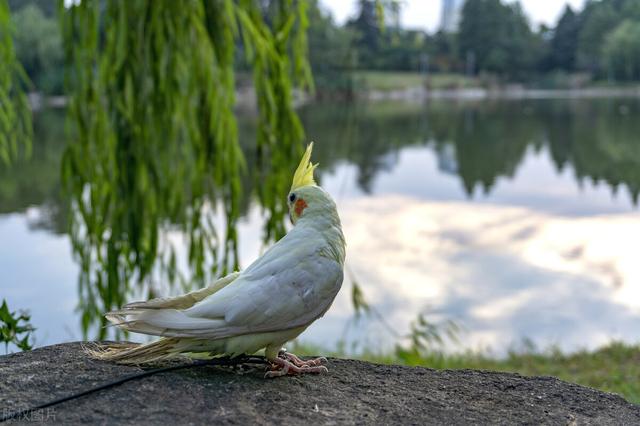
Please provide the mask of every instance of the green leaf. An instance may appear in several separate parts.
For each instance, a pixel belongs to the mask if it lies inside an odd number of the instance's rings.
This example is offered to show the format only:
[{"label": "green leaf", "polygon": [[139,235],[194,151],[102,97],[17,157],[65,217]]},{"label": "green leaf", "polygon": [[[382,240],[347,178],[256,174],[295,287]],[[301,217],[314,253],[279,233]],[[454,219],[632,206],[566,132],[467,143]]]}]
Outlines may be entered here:
[{"label": "green leaf", "polygon": [[0,343],[5,343],[5,351],[10,343],[16,345],[21,351],[29,350],[33,347],[30,342],[31,334],[34,330],[34,327],[29,323],[30,317],[26,312],[10,312],[6,300],[3,299],[2,305],[0,307]]}]

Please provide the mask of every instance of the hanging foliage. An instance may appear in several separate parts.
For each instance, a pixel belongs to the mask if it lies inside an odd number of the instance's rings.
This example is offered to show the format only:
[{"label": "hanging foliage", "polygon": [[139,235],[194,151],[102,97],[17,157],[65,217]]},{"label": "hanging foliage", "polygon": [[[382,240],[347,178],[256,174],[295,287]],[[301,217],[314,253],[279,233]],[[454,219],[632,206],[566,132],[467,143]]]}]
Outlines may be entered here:
[{"label": "hanging foliage", "polygon": [[0,0],[0,162],[8,166],[22,151],[26,157],[30,155],[32,136],[32,126],[28,100],[23,90],[28,84],[28,78],[17,59],[12,38],[13,31],[7,0]]},{"label": "hanging foliage", "polygon": [[[312,87],[306,56],[306,20],[305,1],[284,0],[266,3],[253,0],[191,0],[187,1],[153,0],[84,0],[67,8],[61,0],[59,8],[69,69],[66,82],[72,94],[69,105],[70,142],[63,161],[63,177],[73,199],[71,239],[82,270],[80,278],[80,296],[85,334],[101,313],[122,305],[130,294],[130,283],[137,283],[153,297],[154,281],[176,281],[201,285],[216,276],[238,268],[237,224],[243,187],[241,177],[246,168],[240,147],[234,107],[235,103],[234,59],[238,48],[242,48],[253,75],[259,113],[257,147],[260,168],[248,171],[260,182],[258,194],[267,212],[266,238],[282,236],[286,194],[292,166],[302,146],[303,131],[292,105],[293,86]],[[181,276],[175,248],[166,234],[173,229],[180,229],[187,237],[189,277]],[[217,208],[224,210],[224,233],[215,226],[211,213]]]}]

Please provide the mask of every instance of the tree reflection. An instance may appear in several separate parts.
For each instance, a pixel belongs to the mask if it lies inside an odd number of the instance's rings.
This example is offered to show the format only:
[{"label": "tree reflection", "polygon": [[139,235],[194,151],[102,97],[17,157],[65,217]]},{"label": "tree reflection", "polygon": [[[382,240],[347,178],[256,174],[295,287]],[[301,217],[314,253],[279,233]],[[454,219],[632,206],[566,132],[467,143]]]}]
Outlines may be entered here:
[{"label": "tree reflection", "polygon": [[550,99],[546,100],[477,101],[432,101],[425,104],[388,102],[344,106],[326,105],[306,107],[301,113],[308,134],[322,142],[317,149],[319,159],[325,168],[345,159],[358,166],[358,182],[363,192],[371,192],[373,180],[380,171],[393,167],[398,151],[404,147],[424,145],[433,148],[440,158],[442,172],[458,174],[468,195],[473,197],[478,187],[486,194],[493,189],[498,178],[512,178],[526,156],[528,150],[539,151],[547,148],[558,171],[572,166],[578,183],[587,178],[594,182],[604,182],[614,190],[624,185],[635,204],[640,190],[640,145],[636,142],[640,129],[640,101],[633,99],[594,99],[584,100]]},{"label": "tree reflection", "polygon": [[64,110],[44,110],[34,113],[33,120],[34,139],[33,144],[33,152],[29,159],[19,157],[12,166],[0,165],[0,215],[10,213],[23,212],[32,207],[38,207],[40,214],[36,221],[30,222],[30,226],[37,229],[46,229],[58,234],[66,233],[68,209],[63,199],[60,181],[60,161],[64,148],[65,141],[63,129],[64,115]]}]

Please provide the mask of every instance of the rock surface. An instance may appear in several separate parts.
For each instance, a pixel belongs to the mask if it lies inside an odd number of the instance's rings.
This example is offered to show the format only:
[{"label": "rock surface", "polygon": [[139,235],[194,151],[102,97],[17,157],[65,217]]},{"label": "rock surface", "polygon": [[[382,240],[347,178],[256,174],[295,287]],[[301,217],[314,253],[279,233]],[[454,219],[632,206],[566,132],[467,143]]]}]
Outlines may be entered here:
[{"label": "rock surface", "polygon": [[[441,371],[416,367],[386,366],[351,360],[329,359],[330,373],[318,376],[290,377],[267,380],[262,378],[263,372],[247,370],[242,375],[227,367],[201,366],[167,372],[132,381],[33,413],[17,422],[50,421],[67,424],[88,423],[115,424],[309,424],[536,424],[574,425],[593,424],[640,424],[640,407],[632,404],[620,397],[547,377],[525,377],[514,374],[464,370],[460,371]],[[89,359],[82,351],[79,343],[68,343],[0,357],[0,415],[69,395],[139,371],[138,367],[127,367]]]}]

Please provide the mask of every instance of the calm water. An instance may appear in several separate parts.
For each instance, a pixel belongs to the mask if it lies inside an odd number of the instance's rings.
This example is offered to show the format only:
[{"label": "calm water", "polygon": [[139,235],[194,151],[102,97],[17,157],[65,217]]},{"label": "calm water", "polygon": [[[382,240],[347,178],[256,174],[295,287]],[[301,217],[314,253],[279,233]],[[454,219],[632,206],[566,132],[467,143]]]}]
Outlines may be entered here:
[{"label": "calm water", "polygon": [[[640,100],[633,99],[559,100],[405,103],[379,103],[353,106],[319,105],[305,107],[301,112],[309,139],[315,140],[320,182],[336,199],[348,242],[347,262],[348,276],[340,295],[326,317],[310,327],[300,340],[331,347],[343,340],[353,352],[363,347],[389,348],[397,338],[377,319],[354,320],[350,297],[352,278],[360,284],[367,300],[400,335],[408,332],[410,323],[422,312],[430,321],[453,320],[463,329],[458,344],[450,343],[447,349],[480,348],[500,353],[528,339],[540,348],[555,344],[566,350],[597,347],[613,339],[636,342],[640,339],[640,265],[636,258],[640,231],[640,215],[635,205],[640,187]],[[78,288],[79,267],[66,232],[69,208],[61,193],[60,164],[65,145],[63,130],[64,111],[45,111],[36,116],[36,138],[32,160],[0,171],[0,295],[12,307],[31,311],[37,346],[82,338]],[[260,206],[248,200],[238,231],[241,265],[246,266],[264,250],[261,239],[264,218]],[[252,145],[251,120],[241,122],[243,145]],[[165,236],[178,242],[178,258],[183,235],[173,230]]]}]

